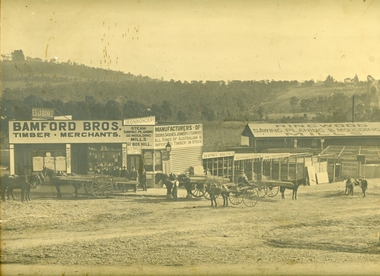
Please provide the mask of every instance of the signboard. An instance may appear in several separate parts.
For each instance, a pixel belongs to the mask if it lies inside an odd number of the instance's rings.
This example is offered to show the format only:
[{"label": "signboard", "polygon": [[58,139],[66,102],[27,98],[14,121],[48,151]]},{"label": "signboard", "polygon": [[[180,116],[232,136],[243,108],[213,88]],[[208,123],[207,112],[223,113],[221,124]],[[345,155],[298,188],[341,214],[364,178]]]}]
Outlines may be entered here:
[{"label": "signboard", "polygon": [[53,119],[54,117],[54,109],[52,108],[32,108],[32,117],[38,119]]},{"label": "signboard", "polygon": [[130,155],[132,154],[137,155],[141,154],[141,147],[137,146],[130,146],[128,147],[127,148],[127,154]]},{"label": "signboard", "polygon": [[249,127],[254,137],[312,137],[319,136],[324,137],[335,136],[339,137],[356,136],[380,136],[380,123],[373,122],[375,123],[321,123],[299,124],[248,124]]},{"label": "signboard", "polygon": [[150,149],[157,148],[162,150],[169,141],[173,148],[203,146],[203,129],[202,124],[168,125],[169,126],[137,125],[136,126],[128,125],[124,126],[122,120],[106,121],[68,121],[9,121],[9,140],[11,144],[53,144],[94,143],[125,143],[127,148],[132,147],[139,147],[143,149]]},{"label": "signboard", "polygon": [[136,154],[142,153],[141,152],[141,148],[152,148],[154,139],[153,126],[123,126],[123,139],[126,143],[127,144],[128,152],[131,147],[135,148],[139,148],[139,153]]},{"label": "signboard", "polygon": [[184,125],[179,125],[157,126],[154,127],[155,136],[154,145],[155,148],[165,148],[168,141],[171,144],[173,148],[187,147],[198,146],[203,146],[203,131],[202,124],[188,124]]},{"label": "signboard", "polygon": [[58,156],[55,158],[55,162],[56,170],[59,171],[66,171],[66,157],[62,156]]},{"label": "signboard", "polygon": [[113,121],[9,121],[9,137],[10,143],[16,144],[57,143],[122,143],[128,142],[133,146],[148,145],[153,146],[153,126],[140,127],[126,126],[122,126],[122,121],[117,120]]},{"label": "signboard", "polygon": [[44,167],[49,168],[47,169],[55,170],[55,158],[53,157],[44,157]]},{"label": "signboard", "polygon": [[64,115],[62,116],[54,116],[54,120],[72,120],[72,115]]},{"label": "signboard", "polygon": [[234,156],[234,151],[227,151],[223,152],[204,152],[202,155],[202,159],[216,158],[223,157]]},{"label": "signboard", "polygon": [[341,163],[341,176],[344,177],[359,177],[359,170],[360,162],[358,161],[350,161],[342,160]]},{"label": "signboard", "polygon": [[123,121],[123,125],[155,125],[155,116],[149,116],[151,117],[136,118],[124,119]]},{"label": "signboard", "polygon": [[328,174],[327,172],[321,172],[316,174],[317,179],[317,183],[320,184],[325,184],[329,183]]},{"label": "signboard", "polygon": [[43,157],[39,156],[35,156],[34,158],[33,156],[33,162],[32,160],[33,166],[33,171],[41,171],[43,170],[44,162]]},{"label": "signboard", "polygon": [[306,169],[307,167],[307,171],[309,182],[309,184],[310,186],[315,185],[317,184],[316,177],[315,169],[314,166],[307,166]]}]

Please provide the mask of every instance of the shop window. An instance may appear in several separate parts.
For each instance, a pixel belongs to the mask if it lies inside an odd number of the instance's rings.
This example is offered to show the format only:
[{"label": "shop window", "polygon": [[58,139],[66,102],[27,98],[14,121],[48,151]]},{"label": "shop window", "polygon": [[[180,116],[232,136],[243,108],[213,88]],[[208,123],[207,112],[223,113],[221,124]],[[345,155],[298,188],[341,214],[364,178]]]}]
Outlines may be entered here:
[{"label": "shop window", "polygon": [[121,156],[121,144],[92,144],[88,146],[88,158],[89,170],[92,171],[98,168],[102,169],[111,168],[121,168],[122,159]]}]

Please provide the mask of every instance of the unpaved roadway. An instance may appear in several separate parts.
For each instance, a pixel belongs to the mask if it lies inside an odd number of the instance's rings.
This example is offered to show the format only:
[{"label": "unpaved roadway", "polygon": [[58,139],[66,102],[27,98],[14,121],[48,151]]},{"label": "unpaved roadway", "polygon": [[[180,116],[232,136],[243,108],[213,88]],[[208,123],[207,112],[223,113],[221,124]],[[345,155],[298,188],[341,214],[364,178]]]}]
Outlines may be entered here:
[{"label": "unpaved roadway", "polygon": [[42,189],[32,190],[32,202],[24,203],[12,200],[1,203],[2,275],[223,275],[317,275],[377,275],[380,270],[380,181],[370,180],[367,198],[362,198],[358,188],[353,196],[344,195],[342,183],[326,185],[322,188],[300,187],[298,201],[291,201],[291,192],[287,190],[285,201],[278,195],[274,198],[263,198],[252,209],[243,205],[211,208],[207,199],[180,199],[175,202],[164,199],[165,189],[160,197],[160,191],[137,192],[142,196],[116,196],[104,199],[94,199],[81,194],[78,199],[71,196],[71,187],[64,188],[64,199],[56,199],[52,189],[47,193]]}]

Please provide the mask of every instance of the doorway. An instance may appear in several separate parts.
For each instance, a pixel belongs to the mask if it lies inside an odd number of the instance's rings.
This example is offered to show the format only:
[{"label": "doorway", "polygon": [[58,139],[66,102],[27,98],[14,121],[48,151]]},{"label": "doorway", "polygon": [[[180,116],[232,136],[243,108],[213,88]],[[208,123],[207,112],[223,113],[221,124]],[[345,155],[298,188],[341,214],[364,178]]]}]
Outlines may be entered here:
[{"label": "doorway", "polygon": [[132,171],[132,167],[136,167],[135,168],[138,172],[141,159],[141,155],[128,155],[127,158],[127,169],[130,173]]}]

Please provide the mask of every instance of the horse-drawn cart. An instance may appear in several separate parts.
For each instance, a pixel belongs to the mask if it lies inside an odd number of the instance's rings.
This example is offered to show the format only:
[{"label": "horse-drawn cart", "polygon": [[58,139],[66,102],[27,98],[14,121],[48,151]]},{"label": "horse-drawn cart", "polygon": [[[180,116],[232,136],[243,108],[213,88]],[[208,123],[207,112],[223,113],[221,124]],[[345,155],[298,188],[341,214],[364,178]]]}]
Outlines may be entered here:
[{"label": "horse-drawn cart", "polygon": [[230,179],[226,178],[213,176],[209,175],[200,175],[196,176],[189,176],[191,185],[192,183],[191,194],[195,197],[200,197],[204,196],[206,199],[210,199],[210,198],[206,190],[206,186],[209,184],[219,186],[223,184],[225,184],[230,183]]},{"label": "horse-drawn cart", "polygon": [[75,194],[77,197],[79,188],[83,185],[86,194],[99,198],[108,197],[112,195],[115,188],[123,187],[123,190],[125,187],[128,191],[128,187],[132,188],[136,192],[138,181],[128,181],[128,179],[119,177],[96,176],[84,175],[68,175],[66,176],[55,176],[55,180],[56,184],[60,183],[58,182],[71,184],[75,189]]}]

